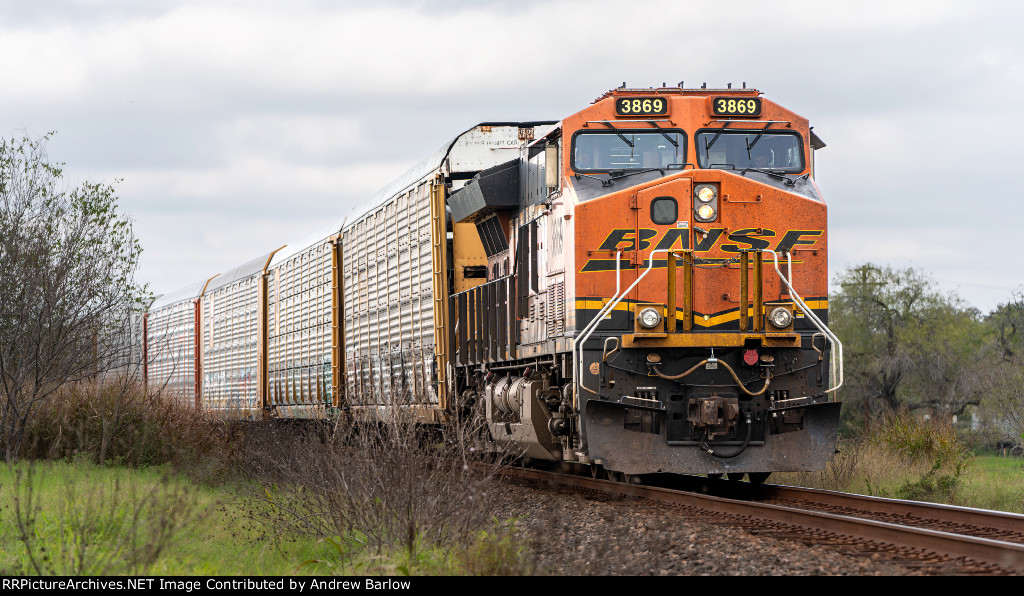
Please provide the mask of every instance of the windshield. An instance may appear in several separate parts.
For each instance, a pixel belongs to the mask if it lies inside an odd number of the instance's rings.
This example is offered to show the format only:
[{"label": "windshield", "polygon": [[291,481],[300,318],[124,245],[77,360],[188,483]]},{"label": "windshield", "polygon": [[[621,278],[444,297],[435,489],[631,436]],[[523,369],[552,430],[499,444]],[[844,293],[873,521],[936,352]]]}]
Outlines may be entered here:
[{"label": "windshield", "polygon": [[794,172],[801,172],[804,168],[801,136],[792,133],[751,131],[712,130],[698,132],[696,142],[698,163],[701,168],[712,168],[733,167],[737,169],[753,168]]},{"label": "windshield", "polygon": [[672,164],[682,165],[685,161],[685,134],[678,130],[650,131],[604,130],[606,131],[581,132],[574,135],[571,166],[578,172],[606,172],[614,170],[631,170],[653,168],[666,168]]}]

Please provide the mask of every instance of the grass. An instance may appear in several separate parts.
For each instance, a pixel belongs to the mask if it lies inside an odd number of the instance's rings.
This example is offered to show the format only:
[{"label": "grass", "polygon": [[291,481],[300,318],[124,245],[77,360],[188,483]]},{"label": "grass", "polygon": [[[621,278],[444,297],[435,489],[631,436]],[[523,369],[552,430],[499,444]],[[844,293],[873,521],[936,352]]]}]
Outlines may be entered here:
[{"label": "grass", "polygon": [[[0,575],[294,575],[491,575],[520,574],[529,568],[525,548],[511,538],[512,525],[495,522],[493,528],[478,531],[468,547],[449,548],[427,544],[411,553],[402,546],[348,553],[339,552],[338,544],[359,540],[314,539],[297,533],[270,532],[252,516],[252,495],[260,488],[254,485],[200,485],[170,472],[167,466],[138,469],[98,465],[81,457],[75,461],[23,463],[0,469]],[[18,509],[21,514],[27,537],[19,531]]]},{"label": "grass", "polygon": [[[298,561],[324,555],[329,549],[312,541],[259,541],[260,531],[245,522],[245,509],[234,492],[226,487],[213,488],[196,485],[183,477],[170,474],[166,468],[130,469],[81,461],[26,464],[0,468],[0,575],[42,574],[51,575],[155,574],[162,575],[216,575],[289,574],[296,570]],[[23,535],[19,528],[18,509],[27,532]]]},{"label": "grass", "polygon": [[923,422],[908,415],[898,415],[879,424],[871,436],[840,442],[840,452],[823,472],[779,473],[772,476],[772,481],[778,483],[902,499],[909,499],[1020,513],[1024,513],[1024,459],[973,454],[957,436],[951,426],[940,421]]},{"label": "grass", "polygon": [[[321,426],[219,423],[203,419],[186,407],[157,400],[129,386],[115,393],[102,386],[86,385],[55,403],[29,427],[22,463],[0,469],[0,575],[138,575],[512,575],[537,573],[530,551],[515,531],[515,522],[488,519],[488,497],[495,487],[469,478],[465,447],[476,434],[471,426],[425,440],[411,425],[391,424],[374,433],[364,429],[342,440]],[[871,436],[841,443],[840,452],[824,472],[773,475],[775,482],[1024,513],[1024,460],[972,454],[947,423],[897,415],[872,425]]]},{"label": "grass", "polygon": [[126,379],[70,384],[41,406],[18,443],[17,464],[0,469],[0,574],[79,575],[273,575],[294,574],[429,575],[526,573],[529,554],[513,540],[508,526],[488,518],[488,479],[476,477],[469,467],[476,428],[467,419],[436,433],[421,433],[414,421],[391,420],[389,424],[337,431],[337,425],[226,422],[207,419],[188,404],[165,399]]},{"label": "grass", "polygon": [[953,504],[1020,513],[1024,513],[1024,458],[1007,458],[991,455],[978,455],[973,459],[973,464],[965,475],[960,498]]}]

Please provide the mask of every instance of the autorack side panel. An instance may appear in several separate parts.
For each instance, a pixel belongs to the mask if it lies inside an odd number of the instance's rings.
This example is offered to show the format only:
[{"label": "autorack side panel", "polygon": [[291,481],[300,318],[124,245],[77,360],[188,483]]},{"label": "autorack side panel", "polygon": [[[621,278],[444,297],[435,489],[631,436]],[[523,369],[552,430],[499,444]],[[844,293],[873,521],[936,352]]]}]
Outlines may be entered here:
[{"label": "autorack side panel", "polygon": [[149,309],[147,319],[146,356],[147,385],[151,391],[159,391],[163,396],[184,404],[194,405],[196,397],[195,387],[198,364],[196,348],[198,342],[196,323],[196,303],[205,282],[199,282],[171,292],[157,299]]},{"label": "autorack side panel", "polygon": [[430,224],[430,180],[423,180],[362,216],[342,233],[346,373],[348,403],[354,407],[396,404],[437,404],[435,383],[432,272]]},{"label": "autorack side panel", "polygon": [[294,253],[275,258],[267,272],[267,396],[265,405],[281,417],[323,417],[332,401],[332,238],[327,237]]},{"label": "autorack side panel", "polygon": [[202,297],[201,323],[202,333],[202,408],[220,416],[250,418],[258,416],[261,409],[258,392],[257,349],[258,277],[270,254],[259,257],[214,279]]},{"label": "autorack side panel", "polygon": [[[476,173],[517,156],[524,137],[532,137],[535,126],[546,126],[552,123],[485,123],[467,130],[377,193],[368,205],[351,217],[342,232],[343,271],[342,276],[345,344],[346,396],[349,407],[368,408],[392,404],[422,405],[428,418],[434,419],[440,405],[436,355],[446,352],[446,346],[437,347],[434,342],[446,340],[435,333],[446,329],[446,322],[435,321],[435,305],[444,306],[435,300],[435,271],[447,271],[447,262],[434,266],[433,255],[447,252],[433,248],[431,200],[437,183],[445,186],[436,190],[447,194],[449,186],[455,188]],[[451,233],[450,225],[442,220],[439,225]]]}]

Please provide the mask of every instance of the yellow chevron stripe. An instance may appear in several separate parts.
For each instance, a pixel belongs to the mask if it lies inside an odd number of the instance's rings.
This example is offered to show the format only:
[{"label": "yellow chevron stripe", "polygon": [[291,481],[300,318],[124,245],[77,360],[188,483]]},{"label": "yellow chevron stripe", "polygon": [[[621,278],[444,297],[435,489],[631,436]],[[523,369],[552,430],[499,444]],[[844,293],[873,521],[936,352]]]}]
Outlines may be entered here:
[{"label": "yellow chevron stripe", "polygon": [[[694,325],[709,328],[739,319],[739,307],[735,309],[713,316],[706,316],[695,312]],[[600,311],[605,305],[607,300],[576,299],[576,310],[587,310]],[[823,299],[806,301],[807,306],[814,310],[828,309],[828,299]],[[612,310],[632,312],[634,304],[621,301]],[[677,321],[681,321],[684,317],[678,310],[676,314]],[[747,312],[752,317],[752,305]]]}]

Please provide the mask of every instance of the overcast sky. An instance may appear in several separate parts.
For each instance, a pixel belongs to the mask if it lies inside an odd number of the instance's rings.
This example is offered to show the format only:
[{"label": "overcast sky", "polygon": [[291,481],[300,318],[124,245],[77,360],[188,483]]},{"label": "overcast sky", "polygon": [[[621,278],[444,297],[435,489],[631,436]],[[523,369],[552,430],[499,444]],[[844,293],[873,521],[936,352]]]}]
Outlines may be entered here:
[{"label": "overcast sky", "polygon": [[745,83],[808,119],[828,147],[817,154],[817,179],[829,205],[831,272],[867,261],[920,268],[985,312],[1024,284],[1020,242],[1023,209],[1018,174],[1024,153],[1024,133],[1014,123],[1024,115],[1024,9],[1020,2],[866,1],[608,1],[378,2],[221,0],[73,0],[28,2],[0,0],[0,135],[58,133],[48,146],[51,159],[66,163],[70,182],[119,180],[120,207],[131,215],[144,249],[141,276],[158,294],[211,276],[295,240],[349,212],[366,197],[460,132],[483,120],[559,120],[620,83],[643,87],[667,83],[715,87]]}]

